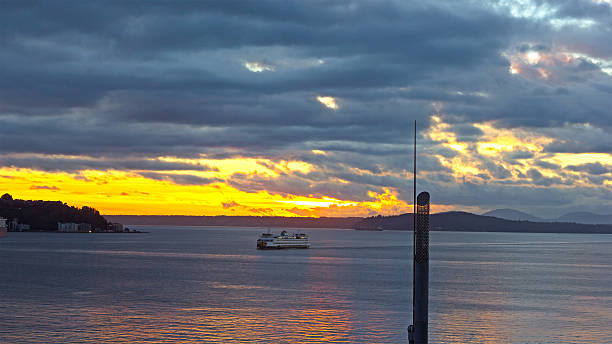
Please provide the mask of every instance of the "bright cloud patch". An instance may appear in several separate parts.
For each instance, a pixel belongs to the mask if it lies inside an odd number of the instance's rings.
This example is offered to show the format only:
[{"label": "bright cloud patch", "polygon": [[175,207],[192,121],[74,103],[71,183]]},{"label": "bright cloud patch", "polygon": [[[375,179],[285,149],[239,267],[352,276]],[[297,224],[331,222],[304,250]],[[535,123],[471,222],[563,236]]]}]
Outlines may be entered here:
[{"label": "bright cloud patch", "polygon": [[545,2],[544,3],[531,0],[501,0],[496,2],[492,2],[491,5],[498,10],[510,13],[513,17],[520,18],[541,19],[549,17],[555,13],[556,9],[549,4]]},{"label": "bright cloud patch", "polygon": [[582,29],[588,28],[596,24],[596,21],[589,19],[564,18],[563,18],[555,18],[550,20],[550,25],[556,30],[560,30],[566,27],[574,27]]},{"label": "bright cloud patch", "polygon": [[259,73],[257,72],[271,71],[271,72],[275,71],[275,67],[271,65],[266,64],[259,62],[244,62],[244,67],[249,70],[249,71]]},{"label": "bright cloud patch", "polygon": [[321,103],[328,108],[335,110],[339,108],[338,106],[335,98],[330,96],[317,96],[317,100]]},{"label": "bright cloud patch", "polygon": [[333,205],[341,207],[346,206],[354,206],[359,203],[353,202],[348,202],[326,197],[322,198],[324,199],[318,200],[304,200],[298,199],[286,200],[278,201],[282,203],[287,203],[296,205],[314,207],[328,207]]},{"label": "bright cloud patch", "polygon": [[528,79],[542,81],[553,84],[560,84],[582,82],[597,77],[598,73],[612,74],[612,61],[593,57],[586,54],[567,50],[565,47],[554,47],[551,49],[544,49],[543,47],[531,43],[521,45],[513,49],[504,52],[503,55],[509,60],[509,74],[516,74]]},{"label": "bright cloud patch", "polygon": [[590,56],[591,55],[580,53],[569,53],[567,59],[581,59],[589,62],[600,67],[602,72],[612,76],[612,59],[607,59]]},{"label": "bright cloud patch", "polygon": [[[547,147],[557,144],[562,144],[561,140],[550,136],[543,132],[531,131],[520,128],[508,129],[498,128],[491,122],[474,124],[482,133],[476,142],[462,142],[452,131],[453,127],[445,122],[441,116],[433,116],[428,135],[430,139],[456,152],[452,155],[435,155],[442,165],[450,169],[455,180],[480,184],[497,184],[536,187],[547,187],[554,185],[563,188],[572,185],[580,185],[586,187],[594,187],[612,180],[612,175],[608,172],[612,164],[612,154],[606,153],[552,153],[547,151]],[[572,165],[572,169],[565,168]],[[585,130],[590,127],[586,124]]]},{"label": "bright cloud patch", "polygon": [[[570,16],[559,16],[563,14],[560,4],[551,3],[546,1],[526,0],[500,0],[502,1],[492,2],[491,6],[499,11],[503,13],[509,13],[512,17],[519,18],[536,20],[546,23],[555,30],[560,30],[567,27],[582,29],[586,29],[598,24],[595,20],[588,18],[578,18]],[[610,4],[610,0],[593,0],[594,2],[599,3],[605,2]]]},{"label": "bright cloud patch", "polygon": [[[342,215],[343,216],[369,216],[378,214],[385,215],[392,215],[410,212],[412,205],[402,200],[398,199],[396,192],[389,189],[385,188],[382,193],[371,192],[367,193],[371,200],[359,202],[349,202],[330,199],[325,199],[321,202],[310,202],[307,204],[308,208],[300,209],[295,208],[290,211],[301,216],[330,217]],[[445,208],[436,206],[436,210],[441,209]]]}]

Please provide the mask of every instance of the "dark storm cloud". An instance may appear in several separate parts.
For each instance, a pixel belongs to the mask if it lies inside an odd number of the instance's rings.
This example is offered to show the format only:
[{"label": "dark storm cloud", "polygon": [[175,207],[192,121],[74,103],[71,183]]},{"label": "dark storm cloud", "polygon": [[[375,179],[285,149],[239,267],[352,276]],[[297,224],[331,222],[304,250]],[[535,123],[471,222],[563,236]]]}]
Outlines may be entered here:
[{"label": "dark storm cloud", "polygon": [[[136,6],[128,4],[124,7],[112,2],[102,8],[100,4],[66,3],[44,3],[6,11],[8,32],[2,36],[7,48],[2,56],[5,99],[2,105],[5,110],[27,112],[43,115],[78,106],[92,106],[103,100],[119,105],[115,112],[124,120],[151,121],[176,121],[215,125],[218,117],[231,122],[278,120],[289,117],[307,119],[320,109],[312,106],[305,112],[286,116],[276,115],[272,99],[257,114],[249,110],[261,94],[283,94],[289,91],[312,91],[387,87],[427,79],[442,65],[446,68],[469,68],[483,62],[500,48],[504,42],[496,34],[511,29],[507,19],[478,10],[466,15],[456,15],[435,6],[385,6],[364,2],[330,6],[324,3],[302,3],[289,6],[287,16],[269,16],[268,10],[279,5],[267,4],[247,12],[241,5],[210,6],[204,2],[200,8],[178,9],[174,5]],[[243,49],[267,46],[295,47],[298,56],[319,56],[328,60],[323,66],[307,70],[279,70],[280,76],[252,76],[238,65]],[[185,60],[185,56],[200,53],[204,64]],[[103,14],[90,22],[81,20],[99,12]],[[218,48],[236,49],[225,54],[215,52]],[[288,20],[296,11],[301,13],[294,21]],[[297,97],[285,100],[295,104]],[[221,94],[225,101],[215,101]],[[288,107],[280,107],[285,114]]]},{"label": "dark storm cloud", "polygon": [[176,184],[183,185],[206,185],[217,182],[222,181],[216,178],[204,178],[199,176],[187,174],[172,174],[152,172],[138,172],[138,174],[146,178],[162,181],[168,181]]},{"label": "dark storm cloud", "polygon": [[612,126],[595,126],[589,124],[585,125],[580,125],[563,128],[544,129],[541,133],[558,139],[545,146],[545,151],[553,153],[580,153],[584,152],[607,153],[612,152]]},{"label": "dark storm cloud", "polygon": [[185,170],[202,171],[214,171],[215,169],[205,165],[199,164],[193,164],[141,159],[134,158],[130,159],[116,159],[111,158],[97,159],[86,159],[78,158],[39,156],[17,156],[8,155],[4,156],[0,156],[0,166],[6,166],[20,168],[31,168],[55,172],[59,171],[76,172],[87,169],[110,170],[144,170],[167,171]]},{"label": "dark storm cloud", "polygon": [[598,163],[591,163],[579,165],[573,165],[567,166],[567,169],[574,171],[581,171],[586,172],[593,175],[599,175],[606,174],[612,172],[612,168],[602,165],[601,163],[597,162]]},{"label": "dark storm cloud", "polygon": [[556,170],[560,168],[560,166],[558,165],[543,161],[538,161],[537,160],[536,165],[542,168],[547,169]]},{"label": "dark storm cloud", "polygon": [[528,159],[533,157],[535,155],[532,152],[525,150],[516,149],[515,151],[509,152],[503,154],[505,159],[505,160],[510,161],[520,159]]},{"label": "dark storm cloud", "polygon": [[[512,1],[497,3],[438,1],[423,3],[360,1],[227,2],[35,1],[0,3],[0,152],[0,165],[70,171],[90,168],[150,171],[145,177],[185,184],[208,184],[214,180],[162,171],[207,170],[205,166],[149,160],[161,156],[194,157],[266,157],[276,161],[289,156],[313,164],[319,171],[303,175],[284,175],[276,181],[238,174],[228,181],[243,190],[256,191],[265,188],[279,193],[318,194],[359,200],[370,191],[393,186],[406,195],[409,185],[397,174],[409,171],[412,120],[418,119],[423,150],[420,167],[444,187],[444,202],[474,205],[464,199],[477,192],[479,205],[501,198],[487,191],[490,175],[479,176],[483,184],[461,188],[453,187],[451,171],[440,163],[438,156],[450,159],[460,154],[425,137],[431,113],[441,111],[459,141],[475,144],[484,133],[472,123],[489,121],[502,128],[518,128],[553,137],[545,152],[612,152],[611,78],[604,70],[612,58],[610,4],[571,0],[567,1],[535,1],[529,5],[552,8],[542,19],[517,14]],[[525,66],[520,75],[509,75],[510,59],[532,50],[552,56],[545,62]],[[537,189],[531,199],[526,190],[500,183],[498,193],[529,201],[541,199]],[[510,171],[496,163],[482,164],[497,181],[507,181]],[[335,97],[340,109],[330,110],[316,100],[317,95]],[[516,151],[503,155],[509,162],[532,157],[528,151]],[[524,177],[552,187],[560,181],[532,174]],[[558,55],[560,46],[577,55],[569,66]],[[263,63],[270,69],[255,73],[244,67],[246,62]],[[39,156],[47,153],[83,156],[73,159]],[[351,186],[337,185],[330,178],[350,180]],[[537,68],[547,68],[550,78],[543,80]],[[331,153],[325,156],[309,154],[312,149]],[[587,25],[571,24],[570,19]]]},{"label": "dark storm cloud", "polygon": [[456,125],[451,128],[451,132],[454,132],[456,135],[458,140],[464,142],[468,141],[469,142],[477,142],[483,134],[482,130],[470,124],[465,123],[463,124]]},{"label": "dark storm cloud", "polygon": [[48,190],[61,190],[55,186],[40,185],[40,186],[33,185],[29,188],[32,190],[39,190],[43,189]]}]

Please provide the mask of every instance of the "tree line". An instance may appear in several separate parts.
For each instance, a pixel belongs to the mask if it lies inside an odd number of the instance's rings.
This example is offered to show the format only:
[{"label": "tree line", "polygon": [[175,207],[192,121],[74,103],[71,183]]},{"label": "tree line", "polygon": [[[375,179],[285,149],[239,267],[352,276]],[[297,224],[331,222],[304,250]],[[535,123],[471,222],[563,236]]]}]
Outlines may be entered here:
[{"label": "tree line", "polygon": [[104,217],[100,215],[99,211],[93,208],[85,206],[81,208],[70,206],[60,201],[25,200],[17,199],[13,199],[11,195],[7,193],[0,197],[0,217],[10,220],[17,219],[19,223],[29,224],[32,231],[56,231],[58,222],[89,223],[93,229],[106,229],[108,224]]}]

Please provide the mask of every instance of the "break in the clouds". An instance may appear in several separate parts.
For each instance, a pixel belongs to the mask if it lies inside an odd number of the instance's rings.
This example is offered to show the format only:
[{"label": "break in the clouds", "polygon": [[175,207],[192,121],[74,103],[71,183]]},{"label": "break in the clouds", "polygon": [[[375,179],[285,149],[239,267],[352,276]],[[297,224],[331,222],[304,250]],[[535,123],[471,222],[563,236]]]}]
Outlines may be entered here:
[{"label": "break in the clouds", "polygon": [[271,72],[275,71],[275,67],[274,66],[258,62],[245,62],[244,64],[245,68],[252,72],[258,72],[271,71]]},{"label": "break in the clouds", "polygon": [[328,108],[332,109],[333,110],[337,110],[339,107],[335,98],[330,96],[317,96],[317,100],[322,104]]},{"label": "break in the clouds", "polygon": [[[284,197],[311,197],[327,207],[286,210],[299,215],[388,213],[405,209],[381,204],[407,205],[411,198],[411,135],[413,119],[418,121],[422,172],[419,187],[428,189],[439,209],[486,210],[506,206],[551,217],[575,208],[608,213],[612,202],[612,12],[610,1],[475,0],[414,2],[397,1],[173,2],[76,1],[4,2],[0,4],[0,163],[6,179],[46,172],[48,177],[65,173],[77,179],[97,171],[111,184],[119,170],[124,178],[142,178],[161,186],[147,195],[167,203],[169,190],[162,185],[186,186],[197,185],[231,188],[249,195],[263,192]],[[220,210],[270,208],[219,196],[215,202]],[[47,189],[29,183],[22,190],[63,192],[67,188]]]}]

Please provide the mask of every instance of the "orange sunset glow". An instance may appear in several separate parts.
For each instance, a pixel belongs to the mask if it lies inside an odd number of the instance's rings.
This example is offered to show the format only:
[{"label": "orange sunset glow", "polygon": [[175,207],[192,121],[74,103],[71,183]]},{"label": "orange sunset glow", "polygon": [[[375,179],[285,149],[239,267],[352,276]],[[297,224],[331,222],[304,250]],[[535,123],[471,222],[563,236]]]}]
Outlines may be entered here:
[{"label": "orange sunset glow", "polygon": [[[17,198],[30,199],[61,200],[71,205],[80,206],[88,205],[100,210],[103,214],[184,215],[240,215],[293,216],[366,216],[374,212],[378,214],[390,214],[409,211],[410,205],[400,200],[387,189],[384,194],[370,193],[371,200],[361,202],[349,200],[341,200],[325,196],[321,197],[271,194],[265,190],[254,192],[241,191],[223,182],[217,182],[206,185],[181,185],[168,180],[156,180],[143,177],[135,173],[120,171],[102,171],[86,170],[76,174],[19,169],[3,168],[0,172],[0,190],[8,190]],[[229,162],[223,162],[218,165],[227,164],[233,172],[241,165],[236,160]],[[253,165],[246,159],[243,166],[246,170]],[[249,173],[258,173],[253,170]]]},{"label": "orange sunset glow", "polygon": [[[310,192],[309,188],[316,186],[323,181],[311,181],[311,176],[321,169],[316,163],[294,159],[241,158],[186,158],[163,156],[146,159],[147,163],[180,164],[180,169],[168,170],[142,169],[84,169],[76,171],[45,171],[32,168],[2,167],[0,171],[0,189],[10,193],[16,198],[29,199],[60,200],[70,205],[94,207],[107,215],[131,214],[154,215],[241,215],[307,217],[393,215],[411,211],[411,200],[399,198],[399,189],[391,186],[370,189],[363,195],[353,198],[339,197],[332,193]],[[427,148],[423,156],[435,159],[448,170],[454,179],[480,183],[484,180],[509,182],[519,185],[538,185],[532,177],[534,172],[560,185],[581,185],[585,187],[611,186],[609,174],[603,174],[603,180],[595,181],[575,166],[612,166],[612,155],[608,153],[546,153],[545,147],[559,140],[542,133],[536,133],[521,129],[498,129],[493,122],[476,123],[472,126],[481,131],[478,141],[472,142],[461,140],[445,120],[445,115],[439,113],[431,116],[426,138],[455,152],[453,157],[430,153]],[[350,167],[350,173],[365,178],[388,178],[410,182],[412,175],[407,168],[400,171],[382,170],[375,173],[365,169]],[[20,158],[39,158],[60,159],[69,163],[76,160],[97,163],[103,162],[103,158],[66,155],[28,155],[20,154]],[[434,203],[433,211],[465,210],[478,212],[483,208],[475,206]],[[322,182],[337,184],[339,189],[350,188],[353,183],[340,177],[330,177]],[[314,148],[309,154],[316,157],[320,163],[335,156]],[[299,190],[283,190],[288,178],[299,181]],[[427,169],[420,172],[423,179],[433,178],[441,172]],[[505,175],[499,175],[489,169],[491,162],[505,171]],[[507,159],[512,154],[524,154],[520,159]]]}]

